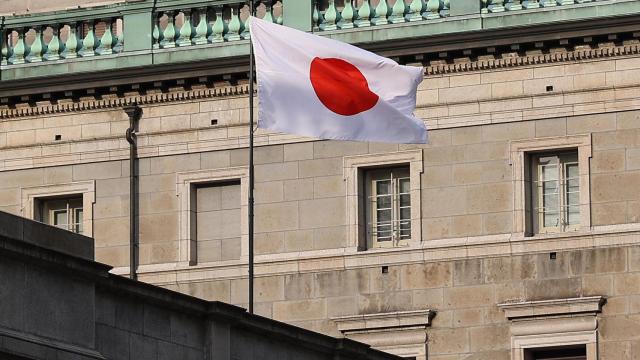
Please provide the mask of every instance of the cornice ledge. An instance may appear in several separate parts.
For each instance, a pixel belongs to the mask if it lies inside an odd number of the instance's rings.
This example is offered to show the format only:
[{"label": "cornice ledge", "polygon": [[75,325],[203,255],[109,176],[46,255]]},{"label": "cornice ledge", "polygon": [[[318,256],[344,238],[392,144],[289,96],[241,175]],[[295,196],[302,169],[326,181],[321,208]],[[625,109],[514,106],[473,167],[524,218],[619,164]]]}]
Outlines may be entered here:
[{"label": "cornice ledge", "polygon": [[345,334],[374,330],[387,329],[399,329],[403,328],[428,327],[431,323],[431,319],[435,316],[436,312],[430,309],[425,310],[405,311],[356,315],[335,317],[329,318],[336,323],[338,330]]},{"label": "cornice ledge", "polygon": [[624,44],[626,45],[588,49],[578,49],[570,51],[569,50],[543,54],[529,54],[521,56],[512,56],[495,59],[480,59],[473,61],[456,62],[448,64],[434,64],[425,67],[425,75],[432,75],[485,70],[531,65],[537,65],[562,62],[594,59],[607,57],[631,55],[640,53],[640,44]]},{"label": "cornice ledge", "polygon": [[602,307],[607,300],[602,296],[593,296],[589,297],[571,298],[536,301],[529,301],[513,303],[502,303],[497,305],[500,309],[504,311],[507,318],[511,320],[519,319],[554,316],[563,315],[590,314],[595,314],[601,312]]}]

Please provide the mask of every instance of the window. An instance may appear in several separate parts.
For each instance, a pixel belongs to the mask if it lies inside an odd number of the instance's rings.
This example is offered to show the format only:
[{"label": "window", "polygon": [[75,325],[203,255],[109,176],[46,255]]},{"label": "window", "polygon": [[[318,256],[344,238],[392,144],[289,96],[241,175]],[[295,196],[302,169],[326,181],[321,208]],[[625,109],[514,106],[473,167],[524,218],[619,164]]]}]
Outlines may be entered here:
[{"label": "window", "polygon": [[528,349],[524,351],[524,360],[587,360],[586,345],[579,345],[577,346],[549,348]]},{"label": "window", "polygon": [[60,184],[54,184],[21,188],[22,208],[23,216],[87,236],[93,238],[93,205],[95,201],[95,181],[91,180]]},{"label": "window", "polygon": [[366,171],[366,199],[367,203],[365,207],[367,223],[368,248],[375,248],[394,247],[406,245],[411,238],[411,200],[409,167],[387,169],[374,169]]},{"label": "window", "polygon": [[76,197],[61,198],[39,199],[38,201],[39,213],[36,219],[47,224],[55,226],[73,232],[83,234],[83,203],[82,196],[74,196]]},{"label": "window", "polygon": [[510,162],[512,166],[514,185],[514,203],[512,236],[516,238],[578,230],[583,231],[591,231],[590,186],[590,172],[589,168],[592,151],[591,134],[535,139],[519,140],[510,142]]},{"label": "window", "polygon": [[241,259],[248,257],[248,167],[236,167],[223,169],[204,170],[177,174],[177,194],[180,198],[180,234],[179,257],[181,263],[185,265],[195,265],[199,263],[223,260]]},{"label": "window", "polygon": [[421,198],[421,175],[423,171],[423,153],[421,149],[389,153],[348,156],[344,158],[344,172],[347,194],[346,220],[348,233],[348,245],[352,250],[385,249],[401,246],[419,246],[422,238],[420,196]]},{"label": "window", "polygon": [[532,162],[532,209],[534,229],[535,233],[557,232],[562,231],[577,230],[580,223],[580,176],[577,150],[560,153],[546,153],[531,156]]}]

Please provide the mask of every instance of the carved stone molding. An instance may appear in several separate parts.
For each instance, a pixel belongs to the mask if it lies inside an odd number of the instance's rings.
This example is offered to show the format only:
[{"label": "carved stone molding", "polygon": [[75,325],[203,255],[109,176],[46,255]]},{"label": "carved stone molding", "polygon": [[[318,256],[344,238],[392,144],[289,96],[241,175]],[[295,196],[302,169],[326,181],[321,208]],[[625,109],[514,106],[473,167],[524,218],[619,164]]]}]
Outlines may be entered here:
[{"label": "carved stone molding", "polygon": [[427,338],[426,329],[431,324],[431,320],[435,315],[434,310],[418,310],[416,311],[407,311],[371,314],[335,317],[330,319],[336,323],[338,329],[345,337],[368,344],[377,349],[401,356],[408,357],[425,355]]}]

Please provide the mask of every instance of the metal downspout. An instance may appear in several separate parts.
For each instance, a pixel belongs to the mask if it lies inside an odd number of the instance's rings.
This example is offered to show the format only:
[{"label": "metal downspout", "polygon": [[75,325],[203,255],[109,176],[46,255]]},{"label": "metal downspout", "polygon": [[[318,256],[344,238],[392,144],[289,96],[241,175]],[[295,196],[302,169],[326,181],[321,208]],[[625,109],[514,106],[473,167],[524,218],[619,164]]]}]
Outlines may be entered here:
[{"label": "metal downspout", "polygon": [[138,105],[133,105],[124,107],[124,111],[129,116],[130,126],[126,132],[126,139],[130,146],[130,154],[129,158],[130,168],[130,254],[130,269],[129,273],[132,280],[137,280],[137,269],[139,253],[138,228],[138,173],[137,150],[137,139],[136,132],[138,128],[138,121],[142,114],[142,110]]}]

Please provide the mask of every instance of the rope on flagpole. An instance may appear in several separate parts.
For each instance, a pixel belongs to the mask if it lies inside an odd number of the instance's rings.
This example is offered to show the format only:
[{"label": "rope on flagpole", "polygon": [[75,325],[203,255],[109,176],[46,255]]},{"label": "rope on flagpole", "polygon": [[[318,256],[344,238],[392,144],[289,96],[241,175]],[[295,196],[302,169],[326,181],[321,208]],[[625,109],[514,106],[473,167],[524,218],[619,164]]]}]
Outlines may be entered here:
[{"label": "rope on flagpole", "polygon": [[[250,120],[249,133],[249,172],[248,217],[248,248],[248,263],[248,276],[249,280],[248,289],[248,310],[250,314],[254,314],[254,78],[255,62],[253,48],[253,36],[250,36],[249,67],[249,116]],[[255,11],[254,0],[249,0],[250,17],[255,16]]]}]

